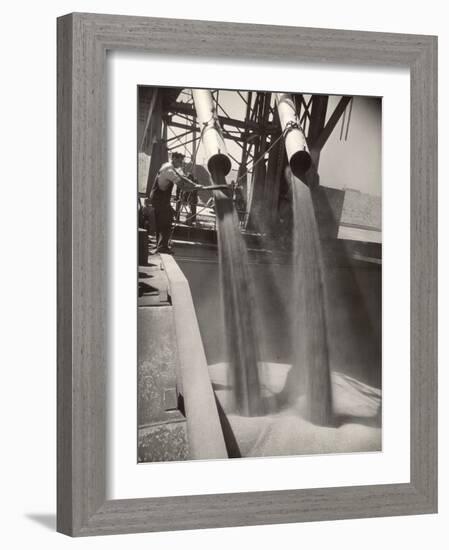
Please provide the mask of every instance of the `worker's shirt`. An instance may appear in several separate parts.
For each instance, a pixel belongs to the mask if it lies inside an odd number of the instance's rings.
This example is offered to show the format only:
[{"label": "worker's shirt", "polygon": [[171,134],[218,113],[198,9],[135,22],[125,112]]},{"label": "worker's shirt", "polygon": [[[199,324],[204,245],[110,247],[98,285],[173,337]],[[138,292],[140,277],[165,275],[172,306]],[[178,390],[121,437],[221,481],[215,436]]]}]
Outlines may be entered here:
[{"label": "worker's shirt", "polygon": [[182,178],[184,174],[181,168],[175,169],[171,163],[167,162],[162,165],[159,171],[158,176],[158,186],[161,191],[165,191],[169,189],[170,186],[174,184],[178,185],[182,183]]}]

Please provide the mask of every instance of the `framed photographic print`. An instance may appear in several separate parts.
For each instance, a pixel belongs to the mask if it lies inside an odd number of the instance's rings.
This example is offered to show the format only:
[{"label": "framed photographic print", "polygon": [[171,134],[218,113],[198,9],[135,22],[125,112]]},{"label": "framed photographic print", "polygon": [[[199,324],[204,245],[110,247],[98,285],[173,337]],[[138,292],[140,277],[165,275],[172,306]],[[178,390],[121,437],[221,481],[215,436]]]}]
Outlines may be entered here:
[{"label": "framed photographic print", "polygon": [[72,13],[58,19],[58,531],[74,536],[307,521],[437,512],[436,210],[437,204],[437,46],[436,37]]}]

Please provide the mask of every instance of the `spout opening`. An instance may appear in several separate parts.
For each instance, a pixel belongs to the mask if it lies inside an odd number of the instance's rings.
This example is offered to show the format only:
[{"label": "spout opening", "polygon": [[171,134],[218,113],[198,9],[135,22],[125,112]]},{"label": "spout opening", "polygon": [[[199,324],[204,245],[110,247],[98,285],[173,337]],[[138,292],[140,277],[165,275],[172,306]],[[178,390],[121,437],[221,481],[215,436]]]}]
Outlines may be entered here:
[{"label": "spout opening", "polygon": [[311,166],[312,160],[310,154],[305,150],[301,151],[296,151],[291,157],[289,162],[292,172],[295,176],[300,177],[304,176]]},{"label": "spout opening", "polygon": [[222,153],[218,153],[210,157],[208,164],[208,169],[211,174],[221,174],[225,176],[230,172],[231,168],[231,162],[228,156]]}]

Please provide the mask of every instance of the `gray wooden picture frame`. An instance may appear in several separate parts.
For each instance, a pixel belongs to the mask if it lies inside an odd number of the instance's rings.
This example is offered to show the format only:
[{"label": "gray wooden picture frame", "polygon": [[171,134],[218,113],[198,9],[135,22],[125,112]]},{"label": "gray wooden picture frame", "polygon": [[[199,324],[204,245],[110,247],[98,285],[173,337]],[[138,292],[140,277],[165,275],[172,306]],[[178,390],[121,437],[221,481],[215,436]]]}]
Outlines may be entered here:
[{"label": "gray wooden picture frame", "polygon": [[[58,418],[57,531],[74,536],[235,526],[430,513],[437,511],[437,37],[431,36],[364,32],[75,13],[58,18]],[[411,76],[411,387],[411,483],[379,485],[119,500],[106,500],[106,376],[108,363],[107,342],[107,211],[105,197],[108,191],[106,173],[106,53],[109,49],[178,55],[209,56],[232,59],[242,56],[263,60],[281,60],[399,66],[409,67]]]}]

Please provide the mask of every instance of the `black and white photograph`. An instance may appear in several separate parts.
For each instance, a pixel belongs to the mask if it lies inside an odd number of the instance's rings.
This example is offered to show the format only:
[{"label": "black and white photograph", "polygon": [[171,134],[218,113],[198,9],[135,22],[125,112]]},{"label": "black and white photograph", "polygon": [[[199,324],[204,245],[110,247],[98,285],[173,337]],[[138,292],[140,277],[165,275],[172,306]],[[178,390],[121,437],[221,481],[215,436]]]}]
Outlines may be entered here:
[{"label": "black and white photograph", "polygon": [[449,135],[444,124],[449,88],[449,44],[444,2],[412,3],[325,1],[315,5],[287,0],[272,2],[227,2],[61,0],[52,3],[8,2],[3,12],[2,109],[2,359],[2,532],[3,548],[86,549],[276,550],[285,544],[314,549],[385,550],[396,540],[407,550],[446,549],[449,501],[444,464],[448,462],[449,375],[447,267],[449,164],[444,161]]},{"label": "black and white photograph", "polygon": [[137,364],[137,457],[138,463],[340,453],[380,452],[382,447],[382,236],[381,213],[382,177],[382,98],[376,97],[325,95],[310,90],[292,92],[156,87],[142,85],[137,88],[138,235]]}]

